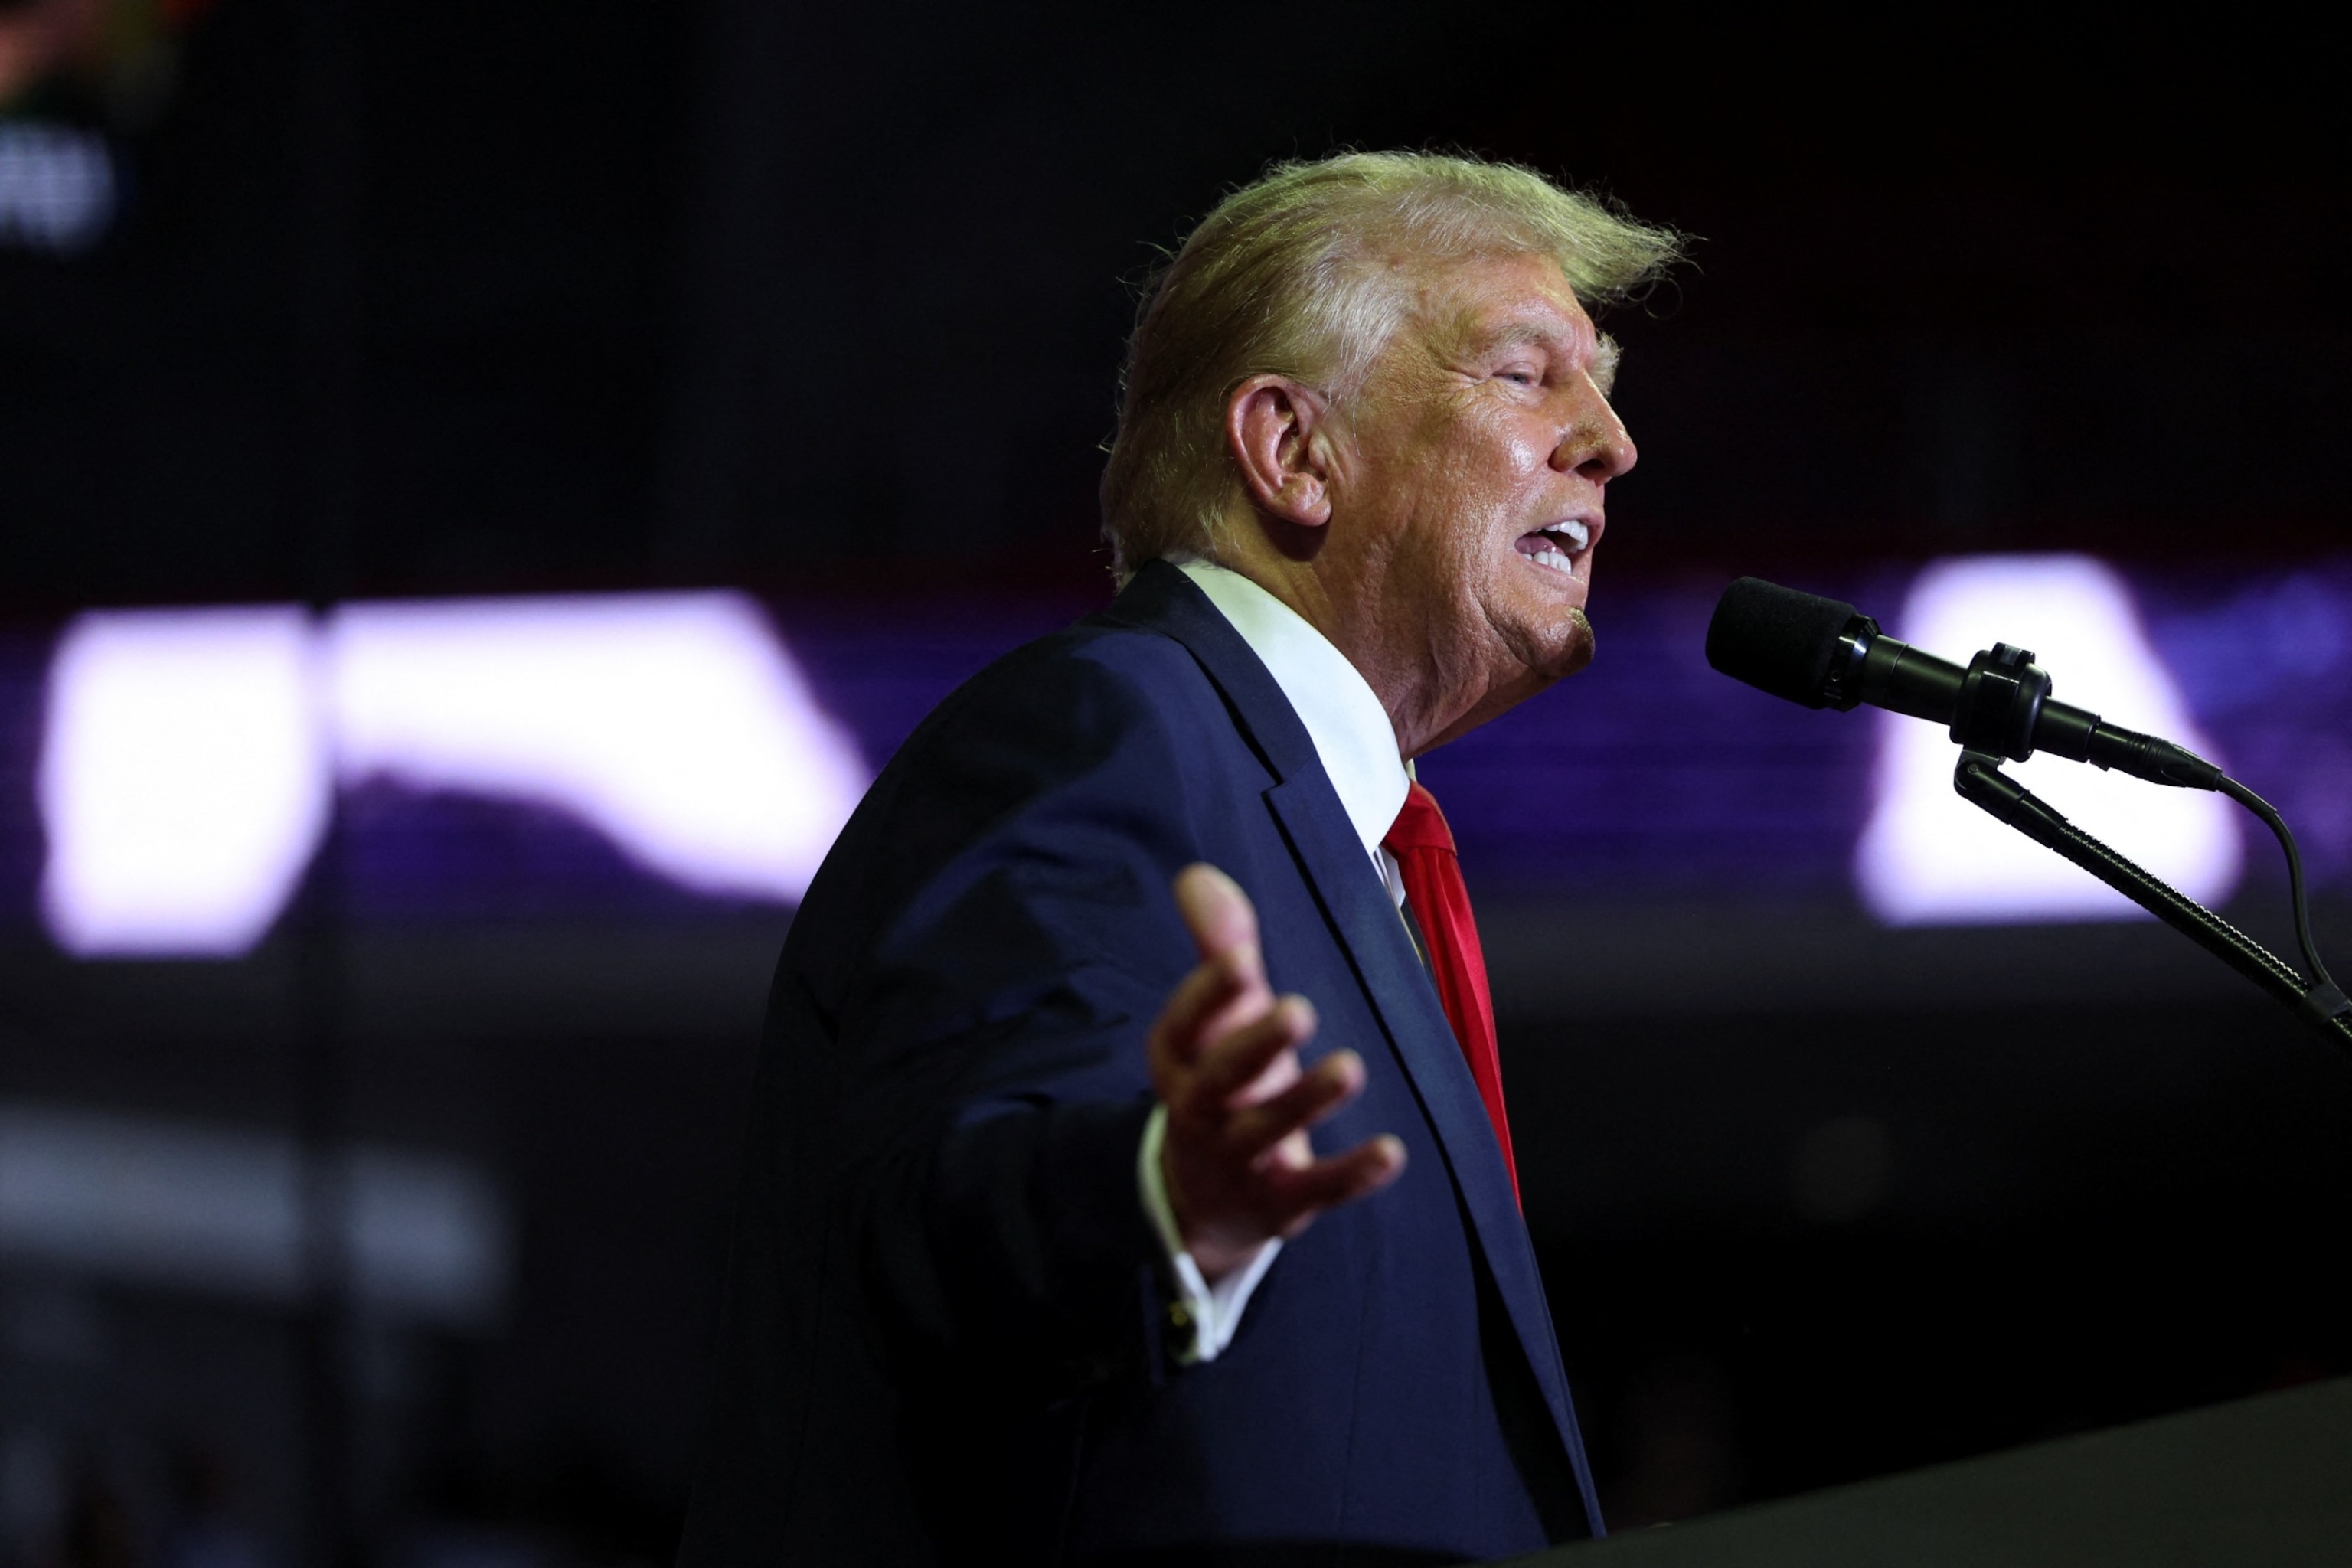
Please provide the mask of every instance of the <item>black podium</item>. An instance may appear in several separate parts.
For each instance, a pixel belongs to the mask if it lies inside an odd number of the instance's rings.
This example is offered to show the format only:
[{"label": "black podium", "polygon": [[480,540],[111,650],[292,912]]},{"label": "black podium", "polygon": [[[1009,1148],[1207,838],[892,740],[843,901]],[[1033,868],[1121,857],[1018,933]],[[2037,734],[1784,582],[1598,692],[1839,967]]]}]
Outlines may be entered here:
[{"label": "black podium", "polygon": [[1611,1538],[1518,1561],[1566,1568],[1670,1568],[1703,1564],[1732,1568],[2165,1568],[2192,1564],[2229,1568],[2352,1567],[2352,1379],[2345,1379]]}]

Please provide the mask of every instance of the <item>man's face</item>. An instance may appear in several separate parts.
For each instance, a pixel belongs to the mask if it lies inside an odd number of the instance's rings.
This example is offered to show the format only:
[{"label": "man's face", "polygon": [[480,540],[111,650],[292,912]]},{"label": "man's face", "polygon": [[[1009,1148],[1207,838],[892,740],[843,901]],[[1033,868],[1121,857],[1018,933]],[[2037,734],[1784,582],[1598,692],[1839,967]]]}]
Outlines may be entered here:
[{"label": "man's face", "polygon": [[1556,263],[1537,256],[1475,258],[1433,270],[1418,281],[1414,307],[1374,367],[1335,445],[1329,531],[1315,564],[1336,605],[1347,605],[1349,650],[1390,706],[1409,755],[1487,720],[1590,662],[1593,637],[1583,614],[1609,480],[1633,468],[1636,448],[1606,399],[1616,354],[1599,336]]}]

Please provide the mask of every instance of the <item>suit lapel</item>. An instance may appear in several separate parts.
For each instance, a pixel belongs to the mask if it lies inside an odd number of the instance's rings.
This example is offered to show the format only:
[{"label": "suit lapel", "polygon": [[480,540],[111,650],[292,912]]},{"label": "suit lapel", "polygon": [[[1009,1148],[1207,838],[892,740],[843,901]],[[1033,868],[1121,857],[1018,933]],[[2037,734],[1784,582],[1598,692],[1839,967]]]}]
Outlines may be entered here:
[{"label": "suit lapel", "polygon": [[1142,567],[1108,615],[1160,632],[1183,644],[1225,695],[1242,730],[1278,779],[1265,797],[1385,1029],[1397,1058],[1428,1115],[1495,1282],[1581,1481],[1584,1468],[1561,1364],[1530,1242],[1486,1114],[1432,984],[1337,797],[1304,727],[1266,669],[1231,625],[1182,574],[1157,561]]}]

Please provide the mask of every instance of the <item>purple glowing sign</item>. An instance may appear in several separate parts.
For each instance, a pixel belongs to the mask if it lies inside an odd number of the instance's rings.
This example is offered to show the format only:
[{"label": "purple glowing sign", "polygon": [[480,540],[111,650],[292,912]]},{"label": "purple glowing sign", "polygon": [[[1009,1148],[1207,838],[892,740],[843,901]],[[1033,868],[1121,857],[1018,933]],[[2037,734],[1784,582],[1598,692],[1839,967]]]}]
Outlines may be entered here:
[{"label": "purple glowing sign", "polygon": [[[738,901],[795,902],[870,775],[941,697],[990,659],[1089,608],[1079,603],[805,603],[789,610],[789,653],[759,603],[734,594],[352,604],[321,622],[286,606],[89,614],[58,640],[0,642],[0,921],[39,912],[57,942],[75,954],[236,955],[264,936],[302,883],[331,820],[339,835],[344,912],[354,921],[530,920],[547,915],[671,920]],[[1807,714],[1715,675],[1700,653],[1719,580],[1618,584],[1601,609],[1601,656],[1590,671],[1424,760],[1423,775],[1446,805],[1475,896],[1500,900],[1859,901],[1883,920],[1902,924],[2110,919],[2131,911],[2092,879],[1982,816],[1950,791],[1951,743],[1936,726],[1866,714]],[[1811,584],[1879,610],[1892,632],[1951,658],[2003,639],[2036,649],[2064,698],[2221,759],[2288,814],[2318,888],[2352,888],[2352,560],[2278,573],[2123,573],[2083,556],[1970,557]],[[2227,899],[2242,874],[2267,899],[2277,858],[2221,801],[2037,759],[2020,774],[2086,827],[2208,902]]]},{"label": "purple glowing sign", "polygon": [[856,742],[824,712],[754,602],[714,593],[352,605],[318,626],[294,608],[93,613],[69,628],[53,664],[38,794],[49,849],[42,887],[44,915],[55,940],[75,954],[233,955],[251,948],[288,902],[323,833],[331,790],[386,778],[419,790],[459,793],[558,808],[593,826],[646,870],[699,893],[789,902],[798,900],[868,780]]}]

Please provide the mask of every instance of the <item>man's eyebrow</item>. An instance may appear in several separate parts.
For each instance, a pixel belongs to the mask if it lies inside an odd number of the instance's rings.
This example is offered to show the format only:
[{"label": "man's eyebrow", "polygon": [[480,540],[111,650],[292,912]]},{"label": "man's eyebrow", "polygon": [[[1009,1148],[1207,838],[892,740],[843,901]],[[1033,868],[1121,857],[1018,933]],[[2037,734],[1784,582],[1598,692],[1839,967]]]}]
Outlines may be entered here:
[{"label": "man's eyebrow", "polygon": [[1550,348],[1558,346],[1570,336],[1556,325],[1540,321],[1521,320],[1505,323],[1486,335],[1485,346],[1491,351],[1525,344]]},{"label": "man's eyebrow", "polygon": [[1594,384],[1605,397],[1612,390],[1622,356],[1622,348],[1616,340],[1605,333],[1598,333],[1596,350],[1588,372]]}]

